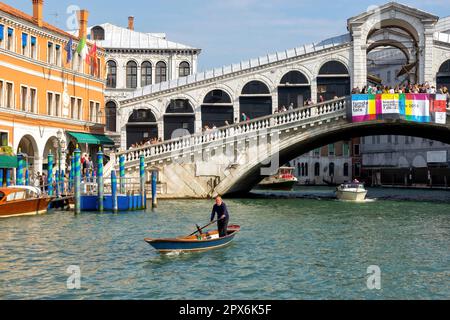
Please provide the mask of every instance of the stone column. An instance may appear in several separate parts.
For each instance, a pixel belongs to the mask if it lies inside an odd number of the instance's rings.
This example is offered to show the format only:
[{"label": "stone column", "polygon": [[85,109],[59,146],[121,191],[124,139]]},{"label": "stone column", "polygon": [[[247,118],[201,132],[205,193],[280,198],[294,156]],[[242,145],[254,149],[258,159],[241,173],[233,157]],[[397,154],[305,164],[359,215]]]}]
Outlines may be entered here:
[{"label": "stone column", "polygon": [[363,88],[367,83],[367,49],[366,41],[361,30],[361,26],[357,26],[359,27],[354,27],[352,35],[353,35],[352,62],[353,60],[352,75],[352,87],[356,87]]},{"label": "stone column", "polygon": [[433,59],[434,37],[434,26],[428,24],[425,25],[423,54],[422,58],[424,62],[423,65],[423,71],[421,72],[422,78],[420,79],[420,83],[428,82],[431,84],[436,85],[436,74],[433,74]]},{"label": "stone column", "polygon": [[315,75],[311,80],[311,100],[313,103],[317,103],[317,96],[318,92],[317,83],[317,78]]}]

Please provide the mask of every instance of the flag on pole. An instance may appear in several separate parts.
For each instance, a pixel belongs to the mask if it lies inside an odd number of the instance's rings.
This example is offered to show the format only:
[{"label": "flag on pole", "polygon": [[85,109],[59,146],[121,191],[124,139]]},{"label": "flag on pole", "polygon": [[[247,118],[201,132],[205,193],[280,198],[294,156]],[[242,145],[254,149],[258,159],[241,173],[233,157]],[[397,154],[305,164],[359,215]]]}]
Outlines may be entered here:
[{"label": "flag on pole", "polygon": [[73,57],[73,50],[72,52],[73,42],[71,37],[65,47],[65,51],[67,52],[67,63],[70,63],[72,61]]},{"label": "flag on pole", "polygon": [[97,60],[97,47],[95,42],[94,44],[90,50],[89,53],[89,59],[91,60],[90,63],[94,71],[94,74],[97,74],[97,67],[98,69]]},{"label": "flag on pole", "polygon": [[86,39],[85,37],[81,39],[77,47],[77,52],[81,57],[82,59],[86,59],[86,62],[89,63],[88,59],[86,57],[88,56],[89,52],[89,50],[86,43]]}]

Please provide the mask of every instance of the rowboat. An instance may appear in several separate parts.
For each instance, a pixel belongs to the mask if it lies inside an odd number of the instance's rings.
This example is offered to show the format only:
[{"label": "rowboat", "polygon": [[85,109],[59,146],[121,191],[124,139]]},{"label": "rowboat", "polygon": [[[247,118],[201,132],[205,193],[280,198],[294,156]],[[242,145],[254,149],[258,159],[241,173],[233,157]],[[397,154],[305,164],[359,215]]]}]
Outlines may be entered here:
[{"label": "rowboat", "polygon": [[27,186],[13,186],[6,188],[0,188],[0,218],[6,218],[16,216],[35,215],[47,213],[47,209],[52,199],[52,197],[44,196],[39,188]]},{"label": "rowboat", "polygon": [[199,252],[221,248],[231,243],[240,231],[240,226],[236,225],[229,225],[227,231],[227,236],[220,238],[218,231],[211,231],[201,234],[169,239],[157,239],[147,238],[144,240],[160,253],[164,254],[176,252]]}]

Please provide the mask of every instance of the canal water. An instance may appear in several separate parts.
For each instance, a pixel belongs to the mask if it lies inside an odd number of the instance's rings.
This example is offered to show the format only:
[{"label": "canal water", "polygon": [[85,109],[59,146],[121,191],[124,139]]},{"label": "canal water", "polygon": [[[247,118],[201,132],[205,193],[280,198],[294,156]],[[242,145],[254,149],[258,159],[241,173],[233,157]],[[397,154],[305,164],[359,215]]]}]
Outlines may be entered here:
[{"label": "canal water", "polygon": [[[5,219],[0,221],[0,299],[304,299],[450,299],[450,191],[398,190],[383,189],[370,191],[369,197],[378,199],[362,204],[345,203],[330,199],[333,191],[327,188],[315,189],[299,189],[292,193],[275,193],[269,198],[259,192],[252,198],[227,200],[233,223],[241,225],[242,231],[231,246],[211,252],[161,256],[142,240],[146,237],[168,237],[189,234],[195,230],[195,224],[207,224],[212,205],[212,201],[161,201],[158,210],[115,215],[86,213],[76,216],[69,212],[55,212],[43,216]],[[381,273],[381,290],[369,290],[367,283],[370,276],[367,272],[369,266],[379,266]],[[78,266],[80,270],[80,290],[68,290],[67,283],[69,266]]]}]

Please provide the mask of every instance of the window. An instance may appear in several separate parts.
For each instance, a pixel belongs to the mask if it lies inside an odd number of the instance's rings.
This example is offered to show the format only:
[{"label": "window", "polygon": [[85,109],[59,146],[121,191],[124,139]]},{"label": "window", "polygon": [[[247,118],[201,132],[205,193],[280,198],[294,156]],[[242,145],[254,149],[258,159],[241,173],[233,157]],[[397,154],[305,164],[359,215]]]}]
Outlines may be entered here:
[{"label": "window", "polygon": [[133,61],[129,61],[127,64],[126,69],[126,87],[129,88],[137,88],[137,66],[136,62]]},{"label": "window", "polygon": [[36,37],[32,36],[31,37],[31,54],[30,52],[31,58],[36,59],[37,59],[37,41]]},{"label": "window", "polygon": [[105,40],[105,31],[102,27],[98,26],[91,28],[91,39],[94,40],[98,40],[100,41]]},{"label": "window", "polygon": [[55,101],[53,115],[57,115],[55,116],[59,117],[61,116],[61,95],[59,94],[55,94],[54,97]]},{"label": "window", "polygon": [[52,114],[53,110],[53,93],[49,92],[47,94],[47,114],[50,115],[54,115]]},{"label": "window", "polygon": [[52,64],[54,63],[54,47],[52,42],[48,42],[47,49],[47,63]]},{"label": "window", "polygon": [[320,150],[321,152],[320,148],[318,148],[314,150],[314,157],[320,157]]},{"label": "window", "polygon": [[188,62],[181,62],[179,68],[179,77],[185,77],[190,75],[190,66]]},{"label": "window", "polygon": [[56,44],[55,47],[56,56],[56,60],[55,63],[59,66],[61,66],[62,61],[61,56],[61,46],[58,44]]},{"label": "window", "polygon": [[329,166],[329,175],[330,177],[334,177],[335,173],[335,165],[334,163],[330,163]]},{"label": "window", "polygon": [[167,67],[165,62],[164,62],[161,61],[156,64],[156,76],[155,83],[159,83],[167,81]]},{"label": "window", "polygon": [[116,111],[117,107],[115,103],[111,101],[109,101],[106,105],[105,111],[106,115],[106,130],[112,132],[116,132]]},{"label": "window", "polygon": [[4,146],[8,146],[9,143],[8,134],[7,132],[1,132],[0,135],[0,143],[2,147]]},{"label": "window", "polygon": [[331,156],[335,156],[335,146],[334,144],[330,144],[328,147],[328,155]]},{"label": "window", "polygon": [[117,65],[115,61],[111,61],[111,60],[107,62],[107,87],[110,88],[116,88],[117,74]]},{"label": "window", "polygon": [[7,41],[6,46],[8,50],[13,51],[14,51],[14,30],[12,28],[8,28],[7,33]]},{"label": "window", "polygon": [[95,109],[95,103],[92,101],[90,101],[89,112],[89,121],[94,122],[94,118],[95,114],[94,115]]},{"label": "window", "polygon": [[4,88],[4,82],[0,80],[0,107],[4,107],[4,92],[3,94]]},{"label": "window", "polygon": [[349,164],[347,163],[344,164],[343,175],[345,177],[349,177]]},{"label": "window", "polygon": [[36,106],[37,100],[37,90],[34,88],[30,88],[30,109],[29,111],[33,113],[37,113],[37,104]]},{"label": "window", "polygon": [[396,136],[394,138],[394,142],[397,146],[399,143],[399,138],[400,137]]},{"label": "window", "polygon": [[22,86],[21,87],[20,104],[20,111],[28,111],[27,109],[28,91],[28,87]]},{"label": "window", "polygon": [[82,120],[83,118],[83,104],[82,99],[78,98],[77,101],[77,118],[78,120]]},{"label": "window", "polygon": [[75,97],[71,97],[70,104],[70,114],[72,119],[76,119],[77,117],[76,99]]},{"label": "window", "polygon": [[102,123],[102,119],[100,117],[100,103],[95,103],[95,114],[94,118],[96,123]]},{"label": "window", "polygon": [[146,61],[147,62],[143,62],[141,66],[141,85],[142,87],[153,84],[152,83],[152,66],[150,62]]},{"label": "window", "polygon": [[349,144],[348,142],[344,142],[343,145],[343,156],[345,157],[349,157],[350,155]]},{"label": "window", "polygon": [[24,55],[28,55],[28,34],[26,33],[22,33],[22,54]]},{"label": "window", "polygon": [[356,163],[354,166],[354,173],[355,177],[360,177],[361,175],[361,165],[360,163]]},{"label": "window", "polygon": [[309,175],[309,164],[307,163],[305,163],[304,166],[305,175],[303,176],[308,177]]},{"label": "window", "polygon": [[360,154],[360,146],[359,144],[355,144],[354,147],[354,154],[355,156],[359,156]]},{"label": "window", "polygon": [[7,82],[6,85],[6,107],[9,108],[14,108],[14,96],[13,83]]},{"label": "window", "polygon": [[0,48],[3,48],[4,44],[4,25],[2,24],[0,24]]},{"label": "window", "polygon": [[318,163],[315,163],[315,167],[314,171],[315,173],[315,177],[319,177],[320,175],[320,163],[316,162]]}]

